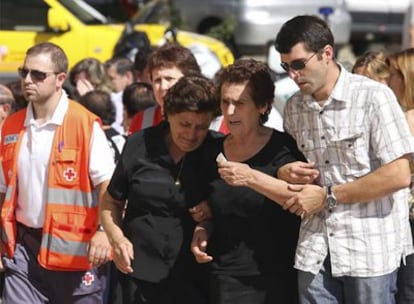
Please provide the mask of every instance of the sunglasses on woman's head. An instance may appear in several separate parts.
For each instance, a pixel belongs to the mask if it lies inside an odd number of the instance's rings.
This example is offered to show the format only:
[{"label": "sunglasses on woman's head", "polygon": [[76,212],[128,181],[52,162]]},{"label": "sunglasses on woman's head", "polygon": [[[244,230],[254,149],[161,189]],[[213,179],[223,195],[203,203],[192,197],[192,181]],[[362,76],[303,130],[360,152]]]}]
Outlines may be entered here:
[{"label": "sunglasses on woman's head", "polygon": [[303,69],[307,66],[305,65],[319,52],[314,52],[309,58],[305,59],[301,59],[293,60],[290,64],[283,62],[280,64],[283,69],[287,72],[291,71],[290,70],[294,71],[298,71]]},{"label": "sunglasses on woman's head", "polygon": [[30,75],[30,77],[34,80],[41,81],[45,80],[48,76],[55,74],[59,74],[55,72],[45,72],[37,70],[32,70],[25,68],[18,68],[18,73],[21,78],[26,78],[29,73]]}]

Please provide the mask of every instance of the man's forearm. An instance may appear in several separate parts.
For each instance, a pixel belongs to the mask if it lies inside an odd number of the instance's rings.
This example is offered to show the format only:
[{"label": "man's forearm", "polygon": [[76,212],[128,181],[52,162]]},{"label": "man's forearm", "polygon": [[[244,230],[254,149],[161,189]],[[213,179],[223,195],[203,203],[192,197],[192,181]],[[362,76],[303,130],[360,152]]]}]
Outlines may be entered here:
[{"label": "man's forearm", "polygon": [[338,203],[352,203],[369,202],[373,200],[381,198],[409,186],[411,180],[411,176],[409,166],[409,162],[407,158],[403,157],[389,163],[366,175],[354,181],[342,184],[334,185],[332,189],[335,194]]}]

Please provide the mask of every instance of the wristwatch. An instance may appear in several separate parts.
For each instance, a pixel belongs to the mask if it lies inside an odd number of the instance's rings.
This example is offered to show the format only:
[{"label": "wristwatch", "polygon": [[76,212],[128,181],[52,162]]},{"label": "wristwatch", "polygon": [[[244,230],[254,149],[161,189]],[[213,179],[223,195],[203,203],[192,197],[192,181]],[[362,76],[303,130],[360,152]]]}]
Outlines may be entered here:
[{"label": "wristwatch", "polygon": [[325,188],[327,189],[327,195],[326,200],[327,206],[330,211],[334,209],[337,205],[337,200],[332,190],[333,185],[329,185]]},{"label": "wristwatch", "polygon": [[104,229],[102,225],[100,224],[98,224],[97,229],[97,231],[104,232]]}]

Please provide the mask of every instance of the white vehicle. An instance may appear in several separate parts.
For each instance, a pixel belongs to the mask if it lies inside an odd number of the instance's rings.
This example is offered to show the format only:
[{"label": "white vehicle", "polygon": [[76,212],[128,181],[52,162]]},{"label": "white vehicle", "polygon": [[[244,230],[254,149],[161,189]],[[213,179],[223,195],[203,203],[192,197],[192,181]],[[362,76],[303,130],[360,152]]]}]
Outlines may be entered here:
[{"label": "white vehicle", "polygon": [[375,41],[393,42],[400,43],[401,41],[401,34],[403,31],[404,16],[408,9],[411,0],[346,0],[347,7],[352,17],[351,38],[352,42]]},{"label": "white vehicle", "polygon": [[[232,38],[239,51],[258,51],[263,52],[268,44],[273,42],[281,26],[288,20],[297,15],[308,14],[317,15],[327,19],[331,27],[337,44],[342,45],[349,42],[351,25],[351,17],[346,7],[345,0],[225,0],[172,0],[173,9],[177,11],[183,22],[191,31],[206,33],[213,27],[220,24],[228,18],[233,17],[237,23]],[[152,0],[144,6],[140,19],[142,23],[159,22],[163,19],[159,12],[163,10],[155,2],[159,4],[167,0]],[[152,12],[144,7],[153,7]]]}]

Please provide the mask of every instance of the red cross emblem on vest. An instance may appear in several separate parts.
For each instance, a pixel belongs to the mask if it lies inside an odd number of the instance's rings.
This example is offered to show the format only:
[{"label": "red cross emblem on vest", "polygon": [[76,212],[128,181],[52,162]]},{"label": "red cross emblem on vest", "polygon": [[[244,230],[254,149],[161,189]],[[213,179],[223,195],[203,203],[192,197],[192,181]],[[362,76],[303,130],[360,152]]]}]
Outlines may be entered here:
[{"label": "red cross emblem on vest", "polygon": [[72,167],[68,167],[68,168],[64,170],[63,175],[63,176],[68,182],[72,182],[77,176],[77,174],[75,170]]},{"label": "red cross emblem on vest", "polygon": [[92,273],[88,271],[88,272],[84,273],[86,274],[82,277],[82,283],[86,286],[91,286],[95,279],[95,277]]}]

